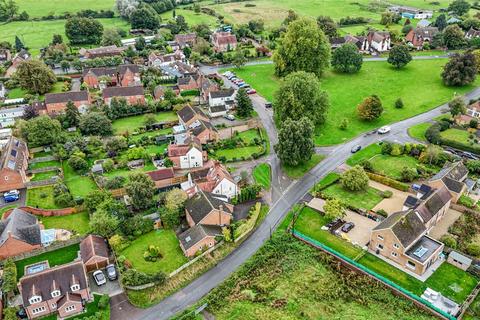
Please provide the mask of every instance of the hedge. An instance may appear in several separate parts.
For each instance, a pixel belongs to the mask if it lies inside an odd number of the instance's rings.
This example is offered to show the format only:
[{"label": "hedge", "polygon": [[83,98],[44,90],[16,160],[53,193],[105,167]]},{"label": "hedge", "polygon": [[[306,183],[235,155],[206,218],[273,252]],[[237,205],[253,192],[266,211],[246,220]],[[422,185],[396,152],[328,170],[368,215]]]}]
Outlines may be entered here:
[{"label": "hedge", "polygon": [[441,144],[465,151],[471,152],[473,153],[480,154],[480,146],[478,145],[471,145],[452,140],[442,138],[441,140]]},{"label": "hedge", "polygon": [[408,191],[409,187],[407,184],[398,181],[384,176],[368,172],[366,172],[370,179],[372,180],[383,184],[404,192]]},{"label": "hedge", "polygon": [[198,96],[200,95],[200,91],[196,89],[192,90],[188,90],[182,91],[180,95],[183,97],[184,96]]}]

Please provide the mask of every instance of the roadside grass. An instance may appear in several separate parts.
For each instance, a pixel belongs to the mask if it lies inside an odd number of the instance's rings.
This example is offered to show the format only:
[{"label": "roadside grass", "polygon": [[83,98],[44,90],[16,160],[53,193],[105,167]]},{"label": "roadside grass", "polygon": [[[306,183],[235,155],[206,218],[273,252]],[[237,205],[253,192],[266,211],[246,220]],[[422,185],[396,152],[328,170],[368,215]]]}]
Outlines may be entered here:
[{"label": "roadside grass", "polygon": [[323,189],[330,185],[339,179],[341,175],[335,172],[329,172],[327,175],[316,184],[314,189],[317,190]]},{"label": "roadside grass", "polygon": [[17,207],[17,205],[7,205],[7,206],[0,208],[0,218],[3,219],[3,215],[9,210]]},{"label": "roadside grass", "polygon": [[283,165],[282,163],[282,169],[284,173],[288,176],[293,179],[297,179],[302,177],[325,158],[323,155],[315,154],[314,154],[309,161],[306,162],[298,165],[294,167],[293,166]]},{"label": "roadside grass", "polygon": [[55,204],[54,199],[53,186],[44,186],[40,187],[32,188],[27,190],[27,196],[26,205],[37,208],[46,209],[57,209],[61,208]]},{"label": "roadside grass", "polygon": [[453,128],[451,128],[444,131],[440,132],[440,136],[444,139],[456,141],[460,143],[464,143],[464,144],[468,143],[468,139],[470,135],[469,131]]},{"label": "roadside grass", "polygon": [[[168,274],[181,266],[188,261],[181,249],[177,238],[174,231],[164,229],[152,231],[137,238],[125,249],[120,253],[123,255],[132,263],[133,267],[142,272],[148,273],[152,274],[161,271]],[[155,262],[148,262],[143,257],[144,253],[150,245],[159,246],[162,257]]]},{"label": "roadside grass", "polygon": [[[115,133],[119,134],[123,133],[127,131],[131,133],[139,128],[144,126],[145,114],[140,115],[132,116],[115,120],[112,124],[112,127]],[[170,111],[166,112],[155,113],[156,120],[159,122],[166,121],[174,121],[178,119],[177,115],[173,112]]]},{"label": "roadside grass", "polygon": [[88,176],[82,176],[76,173],[70,166],[67,161],[64,161],[62,166],[64,175],[64,181],[73,197],[84,197],[93,191],[98,190],[98,188],[93,179]]},{"label": "roadside grass", "polygon": [[26,11],[30,17],[39,17],[46,16],[50,14],[57,15],[63,14],[65,12],[75,13],[76,12],[87,9],[94,10],[113,10],[115,5],[114,0],[105,0],[101,1],[93,0],[84,0],[80,1],[70,0],[51,0],[47,2],[42,2],[35,0],[17,0],[15,1],[19,8],[18,12]]},{"label": "roadside grass", "polygon": [[87,234],[90,230],[89,223],[89,214],[85,211],[77,213],[63,216],[59,216],[43,217],[39,218],[46,229],[65,229],[81,235]]},{"label": "roadside grass", "polygon": [[345,203],[354,205],[355,207],[370,210],[374,207],[383,199],[380,194],[380,191],[372,187],[368,187],[366,191],[354,192],[347,190],[342,187],[340,183],[336,183],[323,190],[322,189],[322,193],[331,197],[335,197]]},{"label": "roadside grass", "polygon": [[50,268],[51,267],[68,263],[74,260],[78,257],[79,244],[75,244],[70,246],[64,247],[57,250],[48,252],[35,256],[21,260],[15,262],[17,269],[17,279],[20,279],[24,274],[24,270],[25,266],[37,263],[43,261],[48,260]]},{"label": "roadside grass", "polygon": [[58,173],[55,169],[54,171],[50,171],[39,173],[34,174],[30,181],[36,181],[47,180],[59,174]]},{"label": "roadside grass", "polygon": [[33,163],[29,164],[29,169],[33,170],[34,169],[39,169],[49,167],[58,167],[58,169],[61,165],[59,161],[53,160],[52,161],[48,161]]},{"label": "roadside grass", "polygon": [[[328,111],[326,123],[316,129],[315,141],[317,145],[329,145],[341,143],[369,130],[391,123],[405,119],[434,108],[450,100],[455,93],[462,94],[472,90],[480,81],[464,87],[448,87],[443,84],[440,75],[443,65],[449,60],[445,59],[434,59],[430,60],[414,60],[405,68],[398,70],[394,69],[386,62],[364,62],[361,71],[356,74],[341,74],[329,71],[321,78],[321,88],[328,93],[331,105]],[[246,66],[235,70],[236,74],[245,80],[263,96],[271,101],[274,93],[278,88],[280,80],[274,76],[274,64]],[[379,119],[369,122],[363,121],[358,118],[356,110],[358,104],[372,94],[379,95],[385,111]],[[402,98],[405,106],[399,110],[394,107],[394,103],[397,98]],[[340,130],[339,125],[344,118],[349,119],[349,127],[345,130]],[[411,92],[417,93],[413,96]]]},{"label": "roadside grass", "polygon": [[264,163],[257,165],[253,170],[252,174],[256,183],[262,186],[265,190],[269,190],[271,185],[271,169],[270,165],[266,163]]},{"label": "roadside grass", "polygon": [[380,145],[375,143],[368,146],[362,149],[356,153],[346,160],[346,163],[350,166],[354,166],[360,164],[363,160],[368,160],[377,155],[381,154],[381,147]]},{"label": "roadside grass", "polygon": [[408,130],[408,134],[413,138],[422,142],[427,142],[425,135],[426,130],[433,124],[430,123],[423,123],[410,127]]}]

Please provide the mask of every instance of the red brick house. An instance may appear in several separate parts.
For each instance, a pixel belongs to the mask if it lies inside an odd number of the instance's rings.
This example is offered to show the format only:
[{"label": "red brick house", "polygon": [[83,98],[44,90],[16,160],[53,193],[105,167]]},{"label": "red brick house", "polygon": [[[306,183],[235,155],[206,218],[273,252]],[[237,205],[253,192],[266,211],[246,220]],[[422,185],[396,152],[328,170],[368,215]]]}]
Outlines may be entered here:
[{"label": "red brick house", "polygon": [[188,47],[192,47],[196,44],[197,40],[197,36],[196,33],[190,33],[186,34],[179,34],[175,35],[174,41],[178,43],[181,49],[182,49],[188,46]]},{"label": "red brick house", "polygon": [[5,73],[5,77],[7,77],[7,78],[11,77],[16,70],[19,64],[25,61],[31,60],[31,56],[29,52],[23,49],[15,55],[11,62],[11,64],[8,68]]},{"label": "red brick house", "polygon": [[120,98],[125,98],[129,104],[145,104],[144,90],[143,86],[133,86],[129,87],[109,87],[104,89],[102,94],[105,104],[109,105],[114,97]]},{"label": "red brick house", "polygon": [[105,268],[109,263],[109,253],[108,246],[106,242],[102,237],[94,235],[90,235],[80,242],[80,255],[83,262],[85,266],[86,272],[89,272]]},{"label": "red brick house", "polygon": [[187,179],[183,176],[176,177],[175,174],[174,169],[171,167],[148,172],[145,173],[154,181],[156,188],[162,191],[167,190],[173,187],[181,185],[179,184]]},{"label": "red brick house", "polygon": [[0,259],[4,259],[40,248],[41,246],[41,229],[37,217],[21,209],[15,208],[6,218],[0,221]]},{"label": "red brick house", "polygon": [[230,33],[231,32],[214,32],[210,37],[212,43],[216,52],[224,52],[228,51],[235,50],[237,46],[237,40],[235,35]]},{"label": "red brick house", "polygon": [[187,128],[193,123],[199,120],[209,121],[209,119],[207,115],[198,107],[194,106],[193,107],[188,105],[183,108],[177,112],[177,115],[179,119],[180,124],[181,124]]},{"label": "red brick house", "polygon": [[210,121],[198,120],[198,121],[191,125],[189,131],[193,136],[199,140],[201,144],[206,144],[211,142],[215,142],[219,140],[219,134],[216,128],[212,125]]},{"label": "red brick house", "polygon": [[120,56],[125,49],[120,47],[115,46],[117,45],[111,45],[113,46],[108,46],[89,49],[81,49],[80,51],[80,55],[83,55],[86,59],[90,59],[107,57],[116,56]]},{"label": "red brick house", "polygon": [[200,77],[197,73],[196,75],[188,75],[177,79],[177,85],[181,93],[183,91],[194,90],[198,90],[199,88],[199,81],[198,81]]},{"label": "red brick house", "polygon": [[66,105],[71,100],[81,113],[85,113],[91,104],[91,99],[87,91],[69,91],[71,92],[57,93],[50,93],[45,95],[45,105],[47,113],[51,115],[62,113],[66,110]]},{"label": "red brick house", "polygon": [[187,257],[192,257],[196,255],[200,250],[207,249],[213,247],[216,243],[215,237],[222,236],[222,228],[218,226],[210,225],[197,225],[187,230],[178,236],[181,249]]},{"label": "red brick house", "polygon": [[229,225],[233,217],[234,206],[226,201],[228,199],[223,196],[214,194],[200,190],[196,195],[186,201],[185,205],[185,209],[187,221],[190,227],[201,224],[206,225],[213,225],[222,226]]},{"label": "red brick house", "polygon": [[132,86],[140,84],[140,68],[136,65],[131,64],[129,65],[121,65],[117,67],[109,67],[93,68],[85,69],[83,73],[83,81],[91,88],[100,88],[102,78],[109,79],[105,85],[105,86]]},{"label": "red brick house", "polygon": [[25,171],[27,170],[28,166],[29,151],[26,143],[19,139],[12,136],[3,150],[0,156],[0,193],[9,191],[15,189],[23,189],[27,180]]},{"label": "red brick house", "polygon": [[39,318],[51,314],[57,313],[60,318],[65,318],[84,311],[84,303],[92,299],[84,265],[82,261],[78,260],[67,264],[49,268],[46,260],[47,268],[42,271],[30,274],[26,273],[19,281],[18,288],[23,301],[23,305],[29,319]]},{"label": "red brick house", "polygon": [[406,43],[417,49],[422,49],[425,43],[429,43],[433,40],[434,36],[440,32],[437,27],[425,27],[421,28],[415,28],[409,31],[407,35],[405,37]]}]

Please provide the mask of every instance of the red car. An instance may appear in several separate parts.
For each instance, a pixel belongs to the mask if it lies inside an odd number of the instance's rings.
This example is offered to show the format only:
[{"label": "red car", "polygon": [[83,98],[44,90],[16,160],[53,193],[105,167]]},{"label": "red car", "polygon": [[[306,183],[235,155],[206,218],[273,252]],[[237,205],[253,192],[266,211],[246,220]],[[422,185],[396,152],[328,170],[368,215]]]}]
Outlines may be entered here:
[{"label": "red car", "polygon": [[248,91],[247,89],[247,94],[256,94],[256,90],[254,89],[249,89]]}]

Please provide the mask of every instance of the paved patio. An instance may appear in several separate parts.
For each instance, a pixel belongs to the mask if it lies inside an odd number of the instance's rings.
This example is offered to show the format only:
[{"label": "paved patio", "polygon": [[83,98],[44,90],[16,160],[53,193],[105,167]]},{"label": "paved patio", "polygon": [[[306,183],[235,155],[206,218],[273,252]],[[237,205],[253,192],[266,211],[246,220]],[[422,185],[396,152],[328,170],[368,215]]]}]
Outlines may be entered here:
[{"label": "paved patio", "polygon": [[454,210],[450,208],[445,215],[438,223],[438,224],[431,229],[429,233],[429,236],[437,240],[438,240],[444,235],[449,232],[448,231],[449,227],[454,224],[454,223],[462,214],[462,213],[456,210]]},{"label": "paved patio", "polygon": [[396,212],[401,211],[403,207],[403,204],[408,195],[412,195],[412,194],[398,190],[382,184],[375,181],[370,180],[369,183],[370,186],[376,189],[383,191],[389,190],[393,193],[392,197],[384,199],[373,208],[374,212],[381,209],[385,210],[389,214]]}]

